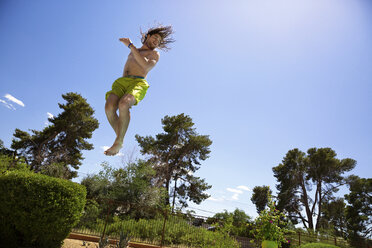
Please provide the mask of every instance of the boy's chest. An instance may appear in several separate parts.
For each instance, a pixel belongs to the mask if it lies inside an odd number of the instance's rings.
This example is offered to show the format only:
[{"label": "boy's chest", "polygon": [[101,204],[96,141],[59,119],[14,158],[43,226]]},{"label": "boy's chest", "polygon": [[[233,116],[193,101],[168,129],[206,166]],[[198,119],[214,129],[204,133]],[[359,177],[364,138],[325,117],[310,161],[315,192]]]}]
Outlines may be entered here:
[{"label": "boy's chest", "polygon": [[[142,57],[146,57],[150,55],[151,54],[147,51],[139,51],[139,53]],[[132,60],[132,59],[134,60],[135,58],[133,53],[131,51],[130,54],[128,56],[128,60]]]}]

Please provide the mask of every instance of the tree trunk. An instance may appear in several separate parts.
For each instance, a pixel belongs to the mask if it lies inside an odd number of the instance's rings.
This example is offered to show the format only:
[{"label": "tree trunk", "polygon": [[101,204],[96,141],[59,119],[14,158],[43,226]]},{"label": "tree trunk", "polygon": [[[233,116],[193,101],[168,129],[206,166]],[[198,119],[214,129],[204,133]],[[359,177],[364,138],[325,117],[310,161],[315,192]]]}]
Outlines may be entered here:
[{"label": "tree trunk", "polygon": [[177,184],[177,178],[176,176],[175,181],[174,189],[173,196],[172,211],[172,213],[174,213],[174,209],[176,196]]},{"label": "tree trunk", "polygon": [[[31,169],[36,171],[37,172],[41,171],[40,170],[42,161],[44,158],[41,154],[43,147],[46,144],[50,141],[54,139],[58,134],[58,132],[54,132],[53,135],[52,135],[42,142],[37,148],[37,153],[35,157],[34,156],[34,161],[32,161],[31,165]],[[39,168],[35,168],[38,166],[39,166]]]},{"label": "tree trunk", "polygon": [[321,219],[321,215],[322,211],[321,213],[322,200],[321,185],[322,187],[321,181],[320,181],[317,186],[318,188],[319,201],[318,204],[318,213],[316,226],[316,230],[318,230],[320,228],[319,224]]},{"label": "tree trunk", "polygon": [[305,207],[306,213],[308,220],[308,228],[313,230],[314,226],[313,224],[312,213],[310,210],[309,205],[307,193],[306,188],[304,184],[303,177],[301,180],[301,185],[303,196],[303,203]]},{"label": "tree trunk", "polygon": [[169,189],[169,187],[170,181],[168,179],[166,180],[166,184],[165,186],[167,194],[166,193],[165,200],[165,205],[168,206],[170,205]]}]

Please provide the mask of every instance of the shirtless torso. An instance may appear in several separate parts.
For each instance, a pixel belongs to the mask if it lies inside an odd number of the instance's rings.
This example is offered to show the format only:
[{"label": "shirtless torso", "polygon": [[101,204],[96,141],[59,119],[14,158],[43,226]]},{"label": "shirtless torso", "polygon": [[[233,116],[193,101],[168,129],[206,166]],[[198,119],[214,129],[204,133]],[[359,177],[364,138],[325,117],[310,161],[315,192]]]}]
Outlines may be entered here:
[{"label": "shirtless torso", "polygon": [[[146,77],[148,73],[152,68],[145,68],[139,64],[135,58],[133,53],[131,52],[128,56],[125,66],[124,65],[123,77],[131,75],[133,76],[137,76]],[[149,50],[137,49],[140,55],[145,58],[149,59],[153,59],[157,57],[158,57],[158,52],[153,50]]]}]

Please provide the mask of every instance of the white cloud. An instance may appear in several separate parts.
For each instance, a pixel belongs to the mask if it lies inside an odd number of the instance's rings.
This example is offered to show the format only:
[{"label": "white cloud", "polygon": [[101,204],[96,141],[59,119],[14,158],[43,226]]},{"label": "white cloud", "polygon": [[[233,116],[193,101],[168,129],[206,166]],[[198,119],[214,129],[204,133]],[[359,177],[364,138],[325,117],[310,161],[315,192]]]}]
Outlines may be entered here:
[{"label": "white cloud", "polygon": [[210,196],[207,200],[213,201],[216,202],[223,202],[225,199],[222,197],[217,198],[211,197]]},{"label": "white cloud", "polygon": [[9,109],[11,109],[16,110],[14,106],[12,104],[8,103],[4,100],[0,99],[0,103],[1,103]]},{"label": "white cloud", "polygon": [[48,118],[54,118],[54,115],[48,112],[47,113]]},{"label": "white cloud", "polygon": [[9,94],[6,94],[5,97],[6,98],[10,101],[15,103],[23,107],[25,107],[24,103],[20,100],[16,99],[16,98]]},{"label": "white cloud", "polygon": [[232,197],[233,200],[239,200],[239,193],[235,193]]},{"label": "white cloud", "polygon": [[105,151],[111,147],[107,146],[103,146],[100,148],[104,151]]},{"label": "white cloud", "polygon": [[49,120],[48,119],[50,118],[54,118],[54,115],[48,112],[47,113],[47,118],[49,118],[45,121],[45,126],[48,126],[49,124]]},{"label": "white cloud", "polygon": [[[105,151],[111,147],[107,146],[101,146],[101,148],[104,152]],[[119,151],[115,156],[124,156],[124,154]]]},{"label": "white cloud", "polygon": [[247,191],[252,191],[249,187],[242,185],[240,186],[238,186],[237,189],[239,189]]},{"label": "white cloud", "polygon": [[252,190],[248,187],[243,185],[241,185],[235,188],[226,188],[226,190],[234,194],[232,195],[231,199],[233,200],[237,200],[235,201],[239,200],[239,196],[245,192],[242,191],[250,191]]},{"label": "white cloud", "polygon": [[226,190],[233,193],[237,194],[241,194],[244,192],[242,190],[230,188],[227,188]]}]

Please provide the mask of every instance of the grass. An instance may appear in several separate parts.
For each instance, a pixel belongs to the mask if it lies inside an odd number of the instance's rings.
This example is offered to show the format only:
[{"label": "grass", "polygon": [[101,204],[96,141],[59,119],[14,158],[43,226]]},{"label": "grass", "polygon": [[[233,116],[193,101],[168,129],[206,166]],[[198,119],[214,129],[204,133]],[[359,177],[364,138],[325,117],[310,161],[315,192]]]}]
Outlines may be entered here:
[{"label": "grass", "polygon": [[312,235],[305,233],[301,233],[300,235],[301,243],[301,247],[299,244],[299,234],[297,233],[293,233],[287,236],[291,241],[291,247],[300,248],[304,247],[308,248],[309,247],[303,245],[315,244],[316,245],[320,244],[322,246],[308,246],[311,247],[318,247],[316,248],[325,247],[332,247],[349,248],[351,247],[348,243],[347,241],[340,237],[334,238],[336,237],[332,237],[321,235]]},{"label": "grass", "polygon": [[307,243],[309,244],[301,245],[300,248],[341,248],[338,246],[322,243]]}]

